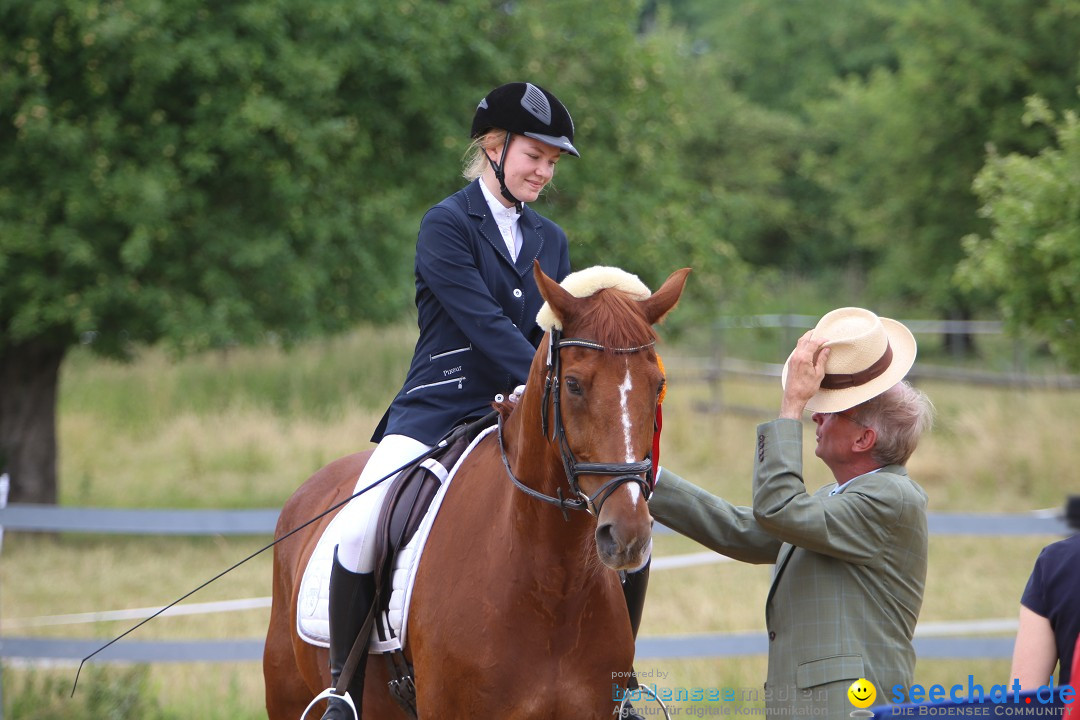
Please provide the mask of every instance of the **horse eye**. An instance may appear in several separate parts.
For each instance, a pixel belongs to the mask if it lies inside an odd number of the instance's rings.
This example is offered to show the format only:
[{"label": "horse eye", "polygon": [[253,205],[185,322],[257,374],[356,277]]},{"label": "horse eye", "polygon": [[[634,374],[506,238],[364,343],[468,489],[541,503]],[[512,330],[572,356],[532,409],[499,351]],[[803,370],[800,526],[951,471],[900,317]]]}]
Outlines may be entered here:
[{"label": "horse eye", "polygon": [[666,387],[666,380],[662,379],[659,383],[657,389],[657,397],[659,397],[664,391]]},{"label": "horse eye", "polygon": [[564,382],[566,387],[569,392],[575,395],[582,395],[582,387],[576,378],[572,377],[567,377]]}]

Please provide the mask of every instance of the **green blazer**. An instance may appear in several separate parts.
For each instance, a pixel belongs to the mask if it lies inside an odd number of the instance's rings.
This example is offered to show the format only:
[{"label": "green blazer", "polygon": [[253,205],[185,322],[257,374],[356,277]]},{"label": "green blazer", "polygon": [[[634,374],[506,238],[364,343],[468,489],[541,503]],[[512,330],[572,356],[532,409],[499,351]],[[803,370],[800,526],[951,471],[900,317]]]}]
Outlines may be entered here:
[{"label": "green blazer", "polygon": [[854,707],[847,698],[848,687],[860,677],[871,681],[878,691],[875,705],[885,704],[895,684],[911,687],[915,662],[912,638],[922,603],[927,565],[928,537],[926,515],[927,496],[901,466],[892,465],[851,480],[834,496],[835,482],[808,495],[802,479],[802,424],[797,420],[780,419],[759,425],[755,458],[752,507],[737,507],[663,469],[649,508],[658,521],[714,550],[743,562],[776,564],[766,603],[766,624],[769,640],[768,676],[762,697],[768,707],[818,717],[848,718]]}]

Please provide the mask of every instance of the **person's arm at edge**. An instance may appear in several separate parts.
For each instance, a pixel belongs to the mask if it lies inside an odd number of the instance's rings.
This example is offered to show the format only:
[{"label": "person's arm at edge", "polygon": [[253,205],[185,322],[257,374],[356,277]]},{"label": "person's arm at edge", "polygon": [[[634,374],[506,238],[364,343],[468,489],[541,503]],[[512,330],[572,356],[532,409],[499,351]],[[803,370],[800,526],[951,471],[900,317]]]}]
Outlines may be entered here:
[{"label": "person's arm at edge", "polygon": [[1019,616],[1019,625],[1013,653],[1010,679],[1019,680],[1022,689],[1029,690],[1048,684],[1058,660],[1054,633],[1048,619],[1021,604]]},{"label": "person's arm at edge", "polygon": [[673,530],[700,543],[709,549],[741,561],[756,564],[769,564],[775,562],[781,545],[780,541],[765,532],[754,519],[751,508],[736,506],[685,480],[664,467],[659,471],[657,487],[649,501],[650,511],[654,518]]}]

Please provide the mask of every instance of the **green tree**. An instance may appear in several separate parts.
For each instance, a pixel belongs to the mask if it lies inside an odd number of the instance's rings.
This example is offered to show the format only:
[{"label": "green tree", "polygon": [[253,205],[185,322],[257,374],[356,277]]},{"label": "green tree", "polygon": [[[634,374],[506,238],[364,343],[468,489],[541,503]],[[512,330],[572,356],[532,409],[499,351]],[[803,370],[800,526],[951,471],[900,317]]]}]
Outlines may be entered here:
[{"label": "green tree", "polygon": [[1021,127],[1016,123],[1025,97],[1036,92],[1055,104],[1071,100],[1080,75],[1080,5],[1059,0],[916,0],[898,7],[887,40],[897,51],[898,66],[878,68],[867,79],[850,78],[840,83],[832,96],[812,106],[813,122],[828,135],[830,146],[808,162],[806,170],[834,193],[836,218],[847,227],[852,242],[872,253],[871,284],[878,296],[955,317],[968,317],[976,309],[973,299],[954,283],[954,270],[962,256],[961,237],[986,230],[970,183],[983,163],[988,142],[1007,152],[1034,153],[1047,142],[1047,132],[1041,127]]},{"label": "green tree", "polygon": [[499,20],[488,3],[474,0],[450,3],[253,0],[209,4],[196,0],[11,0],[0,5],[0,464],[13,473],[13,502],[57,501],[55,413],[58,371],[67,350],[82,341],[101,354],[123,357],[139,344],[164,342],[183,352],[278,337],[285,342],[346,327],[360,320],[392,317],[408,304],[412,247],[418,215],[430,200],[456,185],[446,168],[457,165],[470,110],[486,88],[461,81],[492,65],[493,45],[483,39]]},{"label": "green tree", "polygon": [[1065,111],[1059,120],[1043,99],[1030,98],[1024,124],[1039,123],[1051,129],[1056,142],[1033,157],[1012,153],[1004,156],[992,151],[973,188],[983,204],[980,213],[991,226],[987,235],[970,235],[963,240],[966,257],[958,267],[958,279],[963,285],[995,294],[999,310],[1014,334],[1031,332],[1048,339],[1051,349],[1071,367],[1080,370],[1080,188],[1080,119],[1075,111]]},{"label": "green tree", "polygon": [[736,90],[751,102],[775,110],[782,110],[801,115],[809,102],[823,95],[837,79],[868,76],[873,69],[884,67],[896,68],[896,48],[887,41],[887,33],[898,6],[911,0],[799,0],[795,3],[769,0],[666,0],[665,5],[671,6],[674,21],[685,26],[698,45],[698,50],[716,56],[722,72]]},{"label": "green tree", "polygon": [[676,322],[691,322],[696,298],[704,312],[716,313],[717,304],[736,297],[746,285],[747,270],[730,242],[738,222],[749,226],[775,210],[764,198],[775,161],[771,145],[732,141],[727,133],[741,134],[765,113],[750,118],[739,114],[744,104],[725,87],[706,57],[695,55],[688,38],[660,15],[641,30],[643,4],[632,0],[554,0],[517,5],[512,18],[513,34],[503,46],[512,72],[537,79],[561,96],[574,116],[581,159],[561,162],[553,189],[548,191],[543,210],[567,229],[573,265],[578,268],[594,264],[617,265],[637,274],[653,288],[677,267],[692,266],[695,271]]},{"label": "green tree", "polygon": [[[671,7],[674,21],[686,27],[697,53],[709,58],[726,91],[742,98],[737,117],[743,127],[727,126],[719,138],[726,146],[740,142],[759,147],[757,163],[769,176],[766,184],[738,184],[769,203],[763,208],[754,204],[757,223],[738,227],[730,238],[741,256],[757,268],[778,268],[789,274],[814,276],[823,284],[866,262],[867,250],[852,245],[845,227],[833,220],[833,198],[812,173],[805,173],[801,159],[810,150],[828,151],[832,146],[828,132],[809,121],[808,104],[830,94],[835,83],[842,78],[866,78],[876,68],[897,66],[896,50],[886,37],[900,0],[800,0],[796,2],[776,2],[772,0],[665,0],[664,5]],[[761,160],[771,154],[772,161],[762,165]]]}]

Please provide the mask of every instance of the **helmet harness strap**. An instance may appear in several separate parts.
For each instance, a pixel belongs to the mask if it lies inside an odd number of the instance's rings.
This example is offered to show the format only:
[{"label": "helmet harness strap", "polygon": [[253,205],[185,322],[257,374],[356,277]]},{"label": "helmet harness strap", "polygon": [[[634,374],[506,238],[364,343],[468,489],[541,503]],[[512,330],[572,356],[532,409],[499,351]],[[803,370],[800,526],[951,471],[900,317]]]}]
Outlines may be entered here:
[{"label": "helmet harness strap", "polygon": [[512,131],[507,131],[502,150],[500,161],[497,164],[489,155],[485,154],[500,184],[500,189],[502,196],[514,204],[518,213],[522,213],[522,202],[513,195],[505,184],[505,175],[504,168],[508,150],[512,135]]}]

